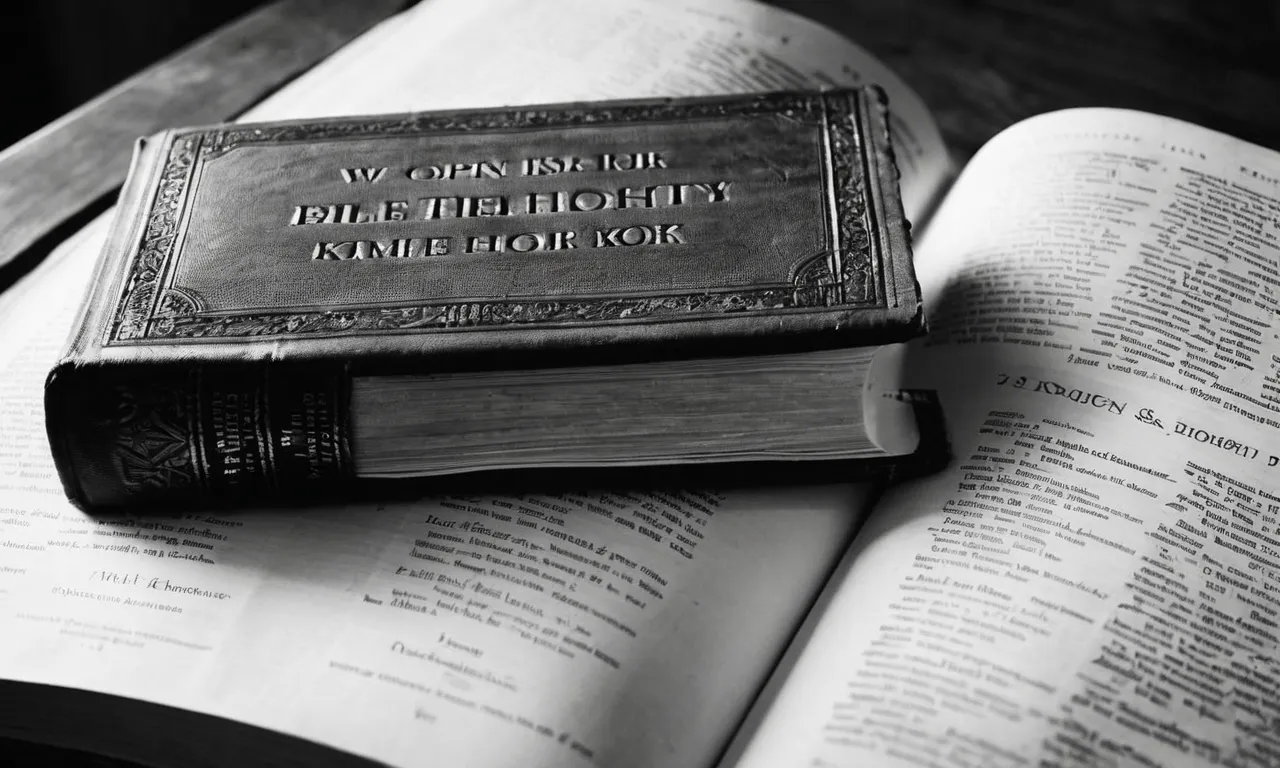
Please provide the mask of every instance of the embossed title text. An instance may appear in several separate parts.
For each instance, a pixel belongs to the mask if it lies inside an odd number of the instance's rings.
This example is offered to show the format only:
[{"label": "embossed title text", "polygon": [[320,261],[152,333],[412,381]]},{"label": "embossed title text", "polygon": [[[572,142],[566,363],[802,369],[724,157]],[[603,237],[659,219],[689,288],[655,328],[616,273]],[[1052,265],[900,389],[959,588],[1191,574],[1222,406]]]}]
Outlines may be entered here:
[{"label": "embossed title text", "polygon": [[[671,209],[729,203],[733,181],[711,179],[651,184],[565,184],[563,188],[476,196],[435,194],[408,199],[391,199],[370,203],[311,203],[296,205],[289,216],[289,227],[321,227],[383,223],[444,223],[450,220],[487,219],[650,209]],[[685,245],[687,237],[681,222],[631,223],[582,229],[556,229],[530,226],[527,230],[451,235],[445,234],[369,239],[318,240],[310,251],[312,260],[348,260],[431,257],[462,253],[521,253],[575,249]],[[661,150],[594,154],[533,157],[511,161],[491,158],[456,162],[423,164],[397,170],[386,167],[337,168],[343,182],[353,187],[375,185],[399,175],[414,182],[432,182],[433,191],[454,181],[507,179],[511,177],[565,177],[584,172],[626,173],[667,169],[668,161]]]}]

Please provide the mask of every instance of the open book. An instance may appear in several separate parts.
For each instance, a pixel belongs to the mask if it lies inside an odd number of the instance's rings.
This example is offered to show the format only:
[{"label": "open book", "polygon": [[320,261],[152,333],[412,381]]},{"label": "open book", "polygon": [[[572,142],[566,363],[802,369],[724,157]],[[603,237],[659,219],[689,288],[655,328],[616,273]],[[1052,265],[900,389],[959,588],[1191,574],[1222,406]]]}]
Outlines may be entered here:
[{"label": "open book", "polygon": [[102,221],[83,230],[0,302],[0,733],[168,765],[277,764],[724,766],[1277,765],[1280,748],[1280,346],[1274,326],[1280,283],[1280,155],[1186,124],[1137,112],[1091,109],[1044,115],[1008,129],[954,176],[933,118],[898,79],[838,34],[761,5],[732,2],[431,0],[370,32],[254,111],[253,119],[878,82],[890,95],[907,214],[913,221],[932,336],[897,352],[903,385],[938,390],[957,458],[944,472],[881,492],[865,486],[618,489],[435,497],[394,504],[214,515],[175,509],[172,517],[90,520],[64,502],[45,447],[39,394],[104,237]]}]

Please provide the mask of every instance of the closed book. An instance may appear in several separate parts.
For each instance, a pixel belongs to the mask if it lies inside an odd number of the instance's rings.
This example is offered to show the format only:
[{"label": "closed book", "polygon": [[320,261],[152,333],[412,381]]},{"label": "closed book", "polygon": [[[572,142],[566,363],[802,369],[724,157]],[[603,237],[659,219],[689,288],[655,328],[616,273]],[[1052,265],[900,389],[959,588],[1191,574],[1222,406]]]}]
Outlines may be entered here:
[{"label": "closed book", "polygon": [[881,91],[871,88],[705,98],[582,103],[175,129],[140,141],[92,287],[68,347],[46,383],[47,430],[67,495],[90,509],[186,499],[251,499],[349,487],[354,478],[403,478],[488,469],[876,459],[913,452],[918,438],[909,405],[881,392],[874,363],[878,347],[921,334],[924,324]]}]

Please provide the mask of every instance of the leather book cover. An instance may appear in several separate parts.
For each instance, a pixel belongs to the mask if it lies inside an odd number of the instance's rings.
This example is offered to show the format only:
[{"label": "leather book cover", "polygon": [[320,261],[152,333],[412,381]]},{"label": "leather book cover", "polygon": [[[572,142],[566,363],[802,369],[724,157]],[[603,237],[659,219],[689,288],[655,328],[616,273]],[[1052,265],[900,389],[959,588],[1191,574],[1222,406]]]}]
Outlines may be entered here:
[{"label": "leather book cover", "polygon": [[923,332],[924,321],[889,139],[884,94],[872,89],[530,106],[175,129],[140,142],[93,287],[69,348],[45,387],[49,435],[67,493],[86,506],[117,506],[141,497],[287,490],[299,481],[341,480],[346,473],[345,384],[351,375],[422,373],[459,368],[562,365],[879,344],[904,340]]}]

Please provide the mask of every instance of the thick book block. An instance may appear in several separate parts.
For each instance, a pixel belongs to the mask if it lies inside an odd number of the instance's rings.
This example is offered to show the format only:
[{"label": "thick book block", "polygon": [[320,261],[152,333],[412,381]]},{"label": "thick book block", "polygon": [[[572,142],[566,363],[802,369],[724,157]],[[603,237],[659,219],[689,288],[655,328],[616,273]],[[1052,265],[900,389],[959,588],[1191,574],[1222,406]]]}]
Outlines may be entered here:
[{"label": "thick book block", "polygon": [[[354,472],[349,406],[353,379],[778,354],[884,344],[919,335],[924,322],[887,130],[887,107],[878,88],[709,98],[591,103],[187,128],[141,140],[93,286],[69,350],[48,378],[46,398],[49,437],[68,494],[87,506],[113,506],[186,494],[290,492],[300,483],[340,481]],[[726,377],[724,399],[732,399],[735,382]]]}]

